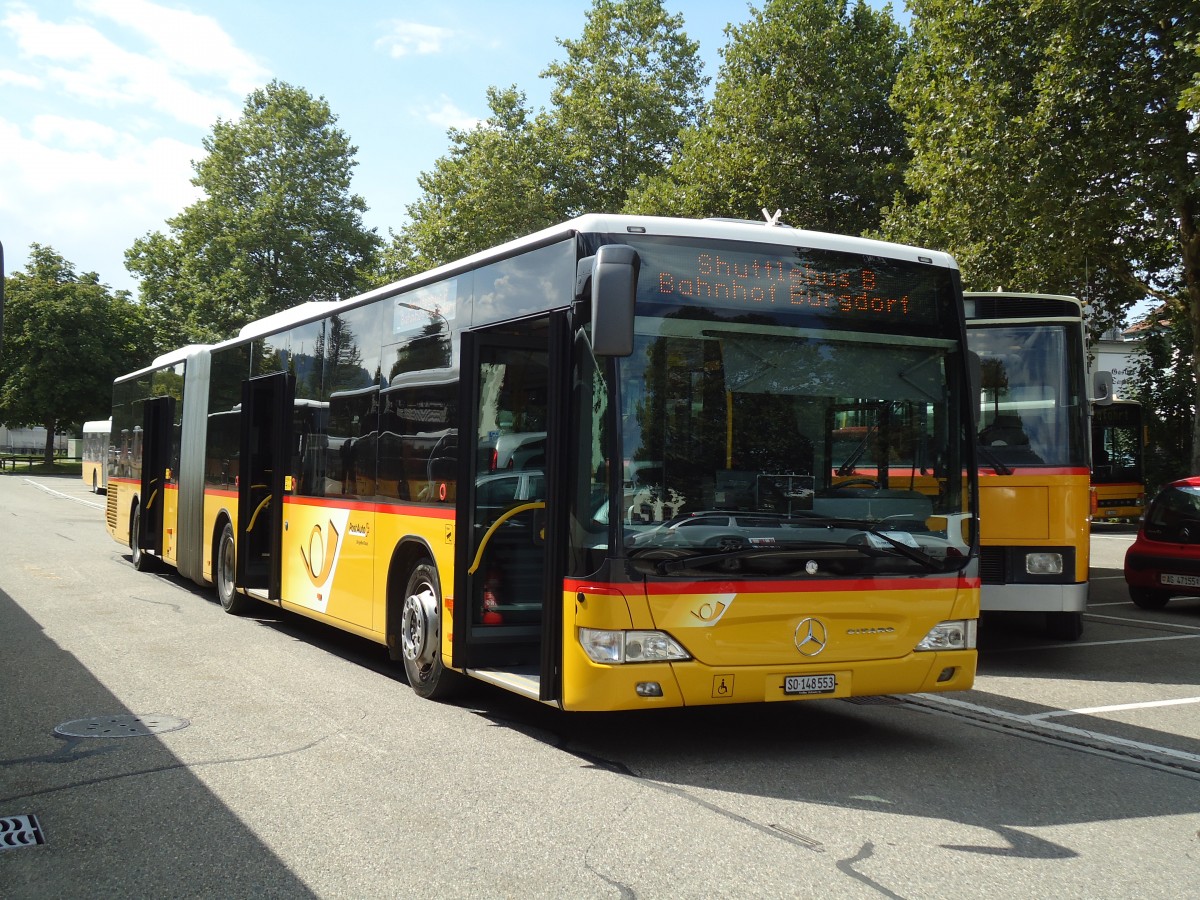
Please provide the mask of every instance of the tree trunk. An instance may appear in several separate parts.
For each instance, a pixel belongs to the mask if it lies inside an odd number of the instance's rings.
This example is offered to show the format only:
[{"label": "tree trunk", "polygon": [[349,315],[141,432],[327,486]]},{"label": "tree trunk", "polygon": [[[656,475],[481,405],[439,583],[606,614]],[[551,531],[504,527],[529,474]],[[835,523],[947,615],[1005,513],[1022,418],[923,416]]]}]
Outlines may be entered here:
[{"label": "tree trunk", "polygon": [[1179,230],[1182,249],[1183,272],[1193,344],[1192,372],[1194,380],[1192,446],[1190,471],[1179,475],[1200,474],[1200,231],[1197,227],[1196,204],[1193,196],[1187,196],[1181,205]]},{"label": "tree trunk", "polygon": [[54,462],[54,447],[56,424],[56,418],[50,416],[44,424],[47,434],[44,452],[44,463],[48,466],[52,466]]}]

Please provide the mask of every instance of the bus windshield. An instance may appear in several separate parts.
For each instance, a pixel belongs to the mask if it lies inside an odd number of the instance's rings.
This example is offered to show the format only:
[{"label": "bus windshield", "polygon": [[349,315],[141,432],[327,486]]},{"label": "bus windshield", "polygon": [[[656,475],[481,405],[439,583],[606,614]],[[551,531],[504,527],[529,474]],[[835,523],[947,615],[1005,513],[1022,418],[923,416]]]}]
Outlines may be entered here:
[{"label": "bus windshield", "polygon": [[[661,256],[637,246],[643,258],[638,317],[633,355],[619,361],[621,471],[619,542],[623,553],[638,572],[661,575],[831,576],[948,571],[967,561],[963,525],[970,505],[961,469],[963,387],[947,359],[957,348],[949,285],[941,288],[925,266],[902,288],[903,272],[867,273],[862,259],[795,260],[741,259],[746,299],[733,291],[706,305],[672,306],[662,287],[699,289],[680,276],[679,258],[694,259],[698,251],[674,248]],[[857,282],[863,310],[837,308],[837,297],[810,293],[809,282],[835,268]],[[912,318],[905,318],[897,302],[889,315],[882,290],[904,301]],[[874,311],[861,285],[870,279],[881,298]],[[753,266],[763,272],[775,267],[770,281],[754,280]],[[712,268],[737,255],[711,253]],[[786,292],[772,301],[767,294],[773,281]],[[738,263],[733,262],[726,282],[736,287]],[[802,271],[800,304],[793,272]]]},{"label": "bus windshield", "polygon": [[1077,329],[1045,323],[1038,324],[976,327],[969,330],[970,348],[980,356],[982,375],[981,411],[978,438],[981,465],[1012,467],[1042,466],[1085,468],[1089,465],[1085,430],[1087,399],[1080,375],[1084,368],[1078,357],[1083,352]]}]

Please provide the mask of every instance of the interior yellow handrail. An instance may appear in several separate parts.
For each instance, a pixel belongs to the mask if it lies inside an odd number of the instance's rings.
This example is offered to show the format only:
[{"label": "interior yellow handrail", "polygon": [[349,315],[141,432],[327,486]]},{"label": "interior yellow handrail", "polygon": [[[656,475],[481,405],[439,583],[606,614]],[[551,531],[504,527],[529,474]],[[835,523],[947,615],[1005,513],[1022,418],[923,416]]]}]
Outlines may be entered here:
[{"label": "interior yellow handrail", "polygon": [[268,505],[271,500],[272,495],[268,494],[255,510],[246,529],[247,533],[253,530],[256,519],[260,512]]},{"label": "interior yellow handrail", "polygon": [[477,571],[481,563],[483,554],[488,542],[498,527],[510,518],[523,512],[538,509],[543,509],[546,505],[544,501],[536,501],[514,507],[501,515],[488,529],[482,539],[474,561],[468,571],[472,576]]}]

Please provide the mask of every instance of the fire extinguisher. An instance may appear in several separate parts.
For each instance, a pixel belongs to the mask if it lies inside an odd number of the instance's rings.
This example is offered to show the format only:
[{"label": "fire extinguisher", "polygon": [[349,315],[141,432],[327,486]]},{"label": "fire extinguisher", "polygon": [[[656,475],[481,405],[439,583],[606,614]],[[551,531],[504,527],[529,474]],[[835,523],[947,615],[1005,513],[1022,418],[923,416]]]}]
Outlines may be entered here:
[{"label": "fire extinguisher", "polygon": [[503,623],[503,616],[498,610],[498,591],[500,583],[500,572],[494,568],[489,570],[484,582],[483,591],[483,624],[494,625]]}]

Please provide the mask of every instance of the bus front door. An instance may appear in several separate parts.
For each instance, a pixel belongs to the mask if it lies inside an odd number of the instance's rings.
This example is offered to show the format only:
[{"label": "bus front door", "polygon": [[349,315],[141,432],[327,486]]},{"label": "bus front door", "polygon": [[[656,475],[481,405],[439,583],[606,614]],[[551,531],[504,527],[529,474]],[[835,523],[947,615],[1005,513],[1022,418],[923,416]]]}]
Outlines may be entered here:
[{"label": "bus front door", "polygon": [[281,549],[285,479],[291,456],[291,431],[296,379],[290,373],[276,373],[244,381],[242,386],[240,464],[238,487],[236,582],[237,587],[265,593],[267,600],[278,601],[281,595]]},{"label": "bus front door", "polygon": [[565,469],[561,436],[566,434],[565,316],[553,315],[529,322],[463,334],[460,400],[466,415],[458,446],[459,461],[453,654],[455,663],[479,677],[549,703],[560,697],[563,550],[566,534],[562,511],[554,500],[566,492],[554,489]]},{"label": "bus front door", "polygon": [[145,400],[143,407],[142,461],[137,547],[162,557],[164,548],[163,536],[165,524],[166,487],[171,475],[173,425],[175,420],[176,401],[174,397],[163,396]]}]

